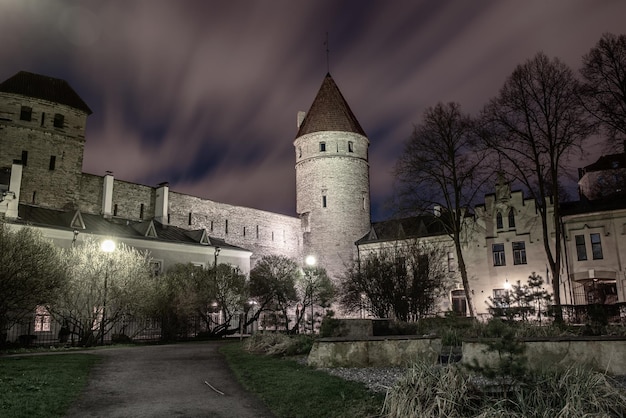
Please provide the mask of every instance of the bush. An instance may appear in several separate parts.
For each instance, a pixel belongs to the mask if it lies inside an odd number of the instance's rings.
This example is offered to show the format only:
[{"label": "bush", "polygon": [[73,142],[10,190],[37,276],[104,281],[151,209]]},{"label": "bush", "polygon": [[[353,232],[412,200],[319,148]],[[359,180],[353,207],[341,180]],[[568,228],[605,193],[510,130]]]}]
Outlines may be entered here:
[{"label": "bush", "polygon": [[307,354],[310,352],[314,341],[313,337],[306,335],[289,336],[284,334],[274,333],[258,333],[247,339],[244,345],[246,351],[257,353],[262,353],[273,356],[289,356]]}]

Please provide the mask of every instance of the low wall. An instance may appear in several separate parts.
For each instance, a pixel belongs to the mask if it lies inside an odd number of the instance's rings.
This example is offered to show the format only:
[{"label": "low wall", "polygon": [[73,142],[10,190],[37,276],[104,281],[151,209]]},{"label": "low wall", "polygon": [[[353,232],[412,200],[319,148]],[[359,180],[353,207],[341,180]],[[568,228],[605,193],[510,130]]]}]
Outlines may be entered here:
[{"label": "low wall", "polygon": [[438,358],[441,348],[441,338],[432,338],[405,336],[389,336],[385,337],[374,337],[357,339],[337,338],[322,338],[315,342],[308,358],[308,365],[327,368],[338,367],[380,367],[409,365],[419,360],[430,363],[435,364]]},{"label": "low wall", "polygon": [[[606,372],[613,375],[626,375],[626,338],[620,337],[581,337],[574,339],[528,339],[523,341],[526,346],[525,355],[528,361],[528,367],[537,369],[546,366],[557,365],[586,364],[599,371]],[[473,364],[476,360],[479,365],[496,364],[498,357],[498,352],[484,352],[488,347],[484,341],[476,340],[472,341],[464,341],[462,351],[462,363],[467,364]]]}]

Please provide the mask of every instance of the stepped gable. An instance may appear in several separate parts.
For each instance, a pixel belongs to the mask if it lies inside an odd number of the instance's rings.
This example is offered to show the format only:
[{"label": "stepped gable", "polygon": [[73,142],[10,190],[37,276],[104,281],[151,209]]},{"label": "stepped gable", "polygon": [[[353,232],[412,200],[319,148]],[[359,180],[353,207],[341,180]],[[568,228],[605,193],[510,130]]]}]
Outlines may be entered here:
[{"label": "stepped gable", "polygon": [[315,132],[328,131],[353,132],[366,136],[364,131],[357,120],[330,74],[328,72],[313,102],[300,127],[296,137]]},{"label": "stepped gable", "polygon": [[69,106],[85,112],[89,115],[93,113],[87,105],[65,80],[50,77],[23,71],[21,71],[0,84],[0,92],[15,94],[21,95],[44,100]]}]

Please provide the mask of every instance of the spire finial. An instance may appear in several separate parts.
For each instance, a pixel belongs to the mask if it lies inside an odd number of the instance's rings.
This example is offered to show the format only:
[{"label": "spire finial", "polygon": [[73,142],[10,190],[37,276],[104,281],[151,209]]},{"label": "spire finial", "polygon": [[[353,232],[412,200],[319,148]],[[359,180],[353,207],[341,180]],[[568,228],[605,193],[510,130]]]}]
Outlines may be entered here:
[{"label": "spire finial", "polygon": [[330,73],[329,68],[329,45],[328,32],[326,32],[326,39],[324,43],[324,44],[326,48],[326,53],[327,69],[327,73]]}]

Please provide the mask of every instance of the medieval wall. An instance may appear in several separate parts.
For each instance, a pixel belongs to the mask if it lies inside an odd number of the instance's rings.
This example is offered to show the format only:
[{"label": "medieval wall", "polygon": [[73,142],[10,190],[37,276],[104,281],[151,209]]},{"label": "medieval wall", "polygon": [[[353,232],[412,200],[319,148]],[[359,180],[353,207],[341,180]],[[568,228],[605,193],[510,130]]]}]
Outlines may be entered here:
[{"label": "medieval wall", "polygon": [[[2,93],[0,100],[0,167],[10,167],[14,160],[21,160],[23,165],[23,174],[20,197],[20,202],[54,208],[69,209],[76,208],[79,198],[79,183],[83,158],[85,125],[87,116],[85,112],[66,106],[24,96]],[[55,115],[63,115],[62,127],[54,126]],[[31,110],[24,113],[23,108]]]}]

